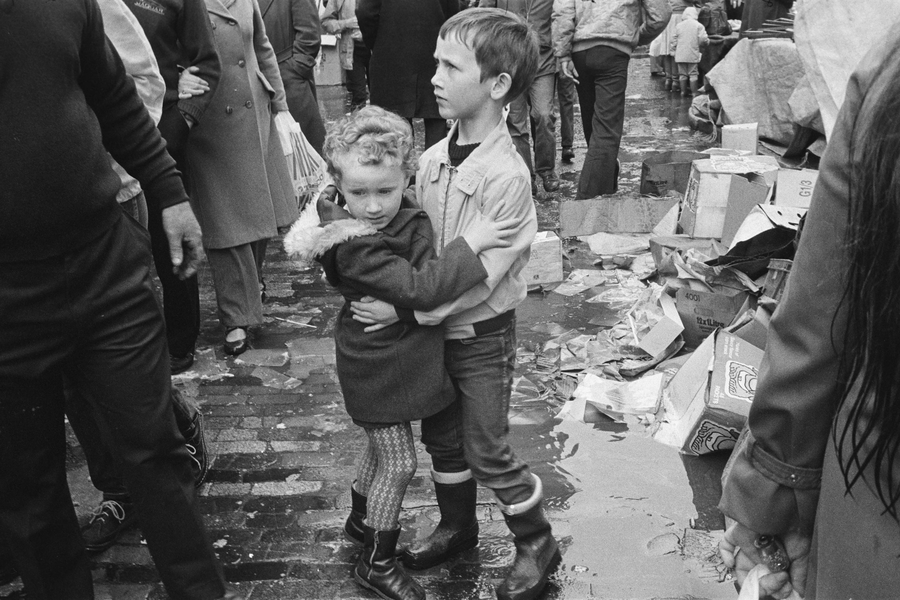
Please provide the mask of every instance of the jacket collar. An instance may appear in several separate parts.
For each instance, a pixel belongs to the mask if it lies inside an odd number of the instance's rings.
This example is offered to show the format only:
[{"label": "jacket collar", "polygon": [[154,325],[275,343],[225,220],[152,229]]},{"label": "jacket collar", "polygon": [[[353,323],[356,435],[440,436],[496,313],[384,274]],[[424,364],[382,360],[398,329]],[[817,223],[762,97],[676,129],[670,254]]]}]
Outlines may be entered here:
[{"label": "jacket collar", "polygon": [[[506,123],[508,109],[504,109],[502,116],[497,125],[469,156],[456,168],[457,174],[455,181],[455,186],[466,195],[472,195],[490,168],[496,163],[499,151],[508,148],[512,142]],[[436,163],[429,174],[432,184],[438,180],[441,166],[450,166],[450,160],[448,152],[449,141],[458,132],[458,121],[452,127],[445,139],[441,141]]]},{"label": "jacket collar", "polygon": [[236,0],[206,0],[207,10],[208,12],[216,14],[227,19],[233,19],[233,16],[228,9],[233,5]]},{"label": "jacket collar", "polygon": [[259,3],[261,14],[263,16],[265,16],[276,0],[261,0]]}]

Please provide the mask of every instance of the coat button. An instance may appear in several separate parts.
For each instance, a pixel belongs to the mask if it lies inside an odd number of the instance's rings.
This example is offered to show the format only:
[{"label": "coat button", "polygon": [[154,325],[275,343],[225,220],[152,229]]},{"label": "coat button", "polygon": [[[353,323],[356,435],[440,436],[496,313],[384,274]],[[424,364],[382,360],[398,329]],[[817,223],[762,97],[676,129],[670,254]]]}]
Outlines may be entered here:
[{"label": "coat button", "polygon": [[244,67],[246,63],[245,64],[245,60],[242,59],[238,61],[238,66],[240,67]]},{"label": "coat button", "polygon": [[229,115],[233,113],[233,108],[230,106],[226,106],[225,110],[226,114],[230,114]]},{"label": "coat button", "polygon": [[245,103],[245,107],[249,109],[250,108],[253,106],[252,101],[248,101]]}]

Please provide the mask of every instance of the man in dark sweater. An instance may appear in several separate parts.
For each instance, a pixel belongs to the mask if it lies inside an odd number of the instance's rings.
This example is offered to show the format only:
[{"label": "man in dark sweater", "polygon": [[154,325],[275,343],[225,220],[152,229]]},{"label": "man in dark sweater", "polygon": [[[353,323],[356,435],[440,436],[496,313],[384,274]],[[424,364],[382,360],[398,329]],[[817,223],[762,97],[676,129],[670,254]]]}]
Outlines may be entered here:
[{"label": "man in dark sweater", "polygon": [[[170,155],[175,159],[178,168],[183,174],[187,173],[185,154],[190,129],[199,123],[218,85],[221,69],[204,0],[125,0],[146,34],[154,53],[166,86],[162,115],[158,126]],[[193,364],[195,346],[200,326],[200,312],[199,289],[196,277],[180,279],[172,274],[160,211],[150,208],[148,228],[151,238],[154,260],[162,287],[167,337],[173,374],[185,371]],[[209,91],[200,95],[179,99],[178,84],[180,68],[190,68],[209,85]]]},{"label": "man in dark sweater", "polygon": [[0,244],[0,531],[0,537],[11,552],[30,599],[93,599],[92,577],[66,481],[63,407],[63,378],[78,389],[100,417],[98,426],[120,460],[151,553],[170,597],[195,600],[238,597],[227,589],[197,508],[190,459],[177,429],[169,398],[170,380],[163,320],[149,280],[150,247],[146,231],[120,211],[115,199],[121,181],[111,168],[105,149],[142,184],[149,204],[160,210],[172,260],[180,277],[192,276],[202,255],[199,229],[174,163],[115,51],[106,39],[96,0],[0,1]]}]

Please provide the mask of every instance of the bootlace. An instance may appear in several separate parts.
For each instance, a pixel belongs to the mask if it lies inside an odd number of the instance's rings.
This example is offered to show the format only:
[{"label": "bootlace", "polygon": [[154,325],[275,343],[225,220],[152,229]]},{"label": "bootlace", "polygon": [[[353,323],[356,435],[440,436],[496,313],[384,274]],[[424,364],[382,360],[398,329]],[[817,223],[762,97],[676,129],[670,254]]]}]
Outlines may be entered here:
[{"label": "bootlace", "polygon": [[105,500],[92,512],[91,523],[97,520],[109,516],[121,523],[125,517],[125,510],[120,503],[114,500]]}]

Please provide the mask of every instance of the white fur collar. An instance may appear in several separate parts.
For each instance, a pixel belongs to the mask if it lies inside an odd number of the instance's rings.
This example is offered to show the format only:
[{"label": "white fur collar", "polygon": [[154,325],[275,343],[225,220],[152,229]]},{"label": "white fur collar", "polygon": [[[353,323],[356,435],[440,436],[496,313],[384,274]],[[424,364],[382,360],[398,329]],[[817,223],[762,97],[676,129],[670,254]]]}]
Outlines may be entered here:
[{"label": "white fur collar", "polygon": [[307,220],[301,218],[294,223],[284,239],[284,247],[289,256],[304,262],[310,262],[315,258],[320,256],[336,245],[354,238],[377,233],[377,231],[370,223],[355,219],[342,219],[336,220],[322,227],[312,224]]}]

